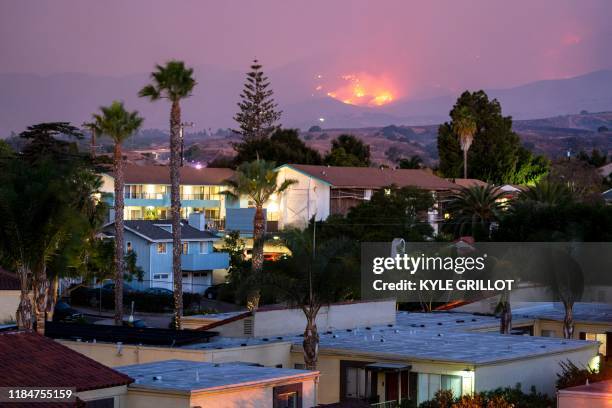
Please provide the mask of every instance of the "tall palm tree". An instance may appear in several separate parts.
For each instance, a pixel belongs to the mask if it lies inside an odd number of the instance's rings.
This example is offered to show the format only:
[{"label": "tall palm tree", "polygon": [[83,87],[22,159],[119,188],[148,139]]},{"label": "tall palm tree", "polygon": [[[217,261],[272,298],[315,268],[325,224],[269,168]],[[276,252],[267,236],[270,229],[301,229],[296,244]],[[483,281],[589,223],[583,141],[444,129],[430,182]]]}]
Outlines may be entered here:
[{"label": "tall palm tree", "polygon": [[[272,195],[280,194],[297,181],[288,179],[283,181],[279,184],[277,178],[278,174],[275,170],[275,163],[257,159],[256,161],[242,163],[238,168],[233,178],[225,181],[229,185],[229,189],[223,193],[236,200],[241,196],[246,196],[254,203],[255,209],[255,213],[253,223],[253,239],[252,266],[251,270],[253,278],[257,279],[260,275],[263,267],[263,255],[265,224],[263,209],[264,204],[269,200]],[[247,308],[253,310],[257,308],[259,303],[259,290],[255,287],[247,296]]]},{"label": "tall palm tree", "polygon": [[181,163],[181,110],[180,101],[190,96],[197,83],[193,77],[193,69],[185,67],[184,62],[173,60],[166,63],[165,66],[157,65],[155,71],[151,73],[152,83],[142,88],[138,96],[148,98],[152,101],[167,99],[171,102],[170,121],[170,171],[171,193],[171,210],[173,245],[174,322],[175,329],[180,330],[183,312],[181,258],[182,247],[181,240],[180,213],[181,206],[180,199],[180,177],[179,170]]},{"label": "tall palm tree", "polygon": [[471,146],[475,134],[477,130],[477,123],[470,109],[466,106],[462,106],[453,117],[452,130],[457,134],[461,148],[463,152],[464,178],[467,178],[467,153]]},{"label": "tall palm tree", "polygon": [[115,211],[115,252],[114,256],[115,270],[115,325],[123,325],[123,292],[124,258],[125,254],[124,245],[124,182],[122,148],[122,144],[140,128],[143,122],[143,118],[139,116],[137,111],[127,112],[122,102],[115,101],[109,106],[100,108],[102,114],[94,114],[95,127],[99,134],[108,136],[113,140],[114,144],[113,164],[115,181],[114,185],[115,203],[114,207]]},{"label": "tall palm tree", "polygon": [[499,200],[504,195],[502,191],[491,185],[487,184],[486,186],[461,187],[457,192],[450,196],[450,201],[448,206],[448,210],[451,215],[451,221],[455,226],[455,232],[459,235],[464,235],[468,230],[473,236],[488,237],[491,223],[499,220],[502,209],[502,205]]}]

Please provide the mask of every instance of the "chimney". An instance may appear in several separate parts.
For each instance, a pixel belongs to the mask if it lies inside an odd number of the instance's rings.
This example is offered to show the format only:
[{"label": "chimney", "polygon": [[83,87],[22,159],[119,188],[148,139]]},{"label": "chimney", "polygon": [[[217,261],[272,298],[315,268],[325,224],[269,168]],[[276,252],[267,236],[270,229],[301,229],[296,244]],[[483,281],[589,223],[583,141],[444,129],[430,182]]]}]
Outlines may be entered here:
[{"label": "chimney", "polygon": [[200,212],[193,212],[189,214],[188,220],[188,224],[193,227],[201,231],[203,231],[206,229],[206,225],[205,214]]}]

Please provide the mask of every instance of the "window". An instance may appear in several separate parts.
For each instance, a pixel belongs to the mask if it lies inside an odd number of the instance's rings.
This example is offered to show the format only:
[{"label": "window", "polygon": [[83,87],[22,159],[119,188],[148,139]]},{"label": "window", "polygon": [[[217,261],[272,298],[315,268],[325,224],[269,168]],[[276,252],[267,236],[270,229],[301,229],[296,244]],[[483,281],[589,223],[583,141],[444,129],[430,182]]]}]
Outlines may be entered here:
[{"label": "window", "polygon": [[209,253],[209,242],[200,242],[199,244],[200,250],[199,248],[200,254],[205,254]]},{"label": "window", "polygon": [[287,385],[279,386],[273,388],[273,408],[302,408],[302,383],[296,383]]},{"label": "window", "polygon": [[600,355],[606,356],[607,336],[605,333],[586,333],[585,338],[585,340],[596,341],[600,342],[599,351]]},{"label": "window", "polygon": [[153,279],[168,279],[169,275],[170,274],[164,273],[166,274],[155,274],[153,275]]},{"label": "window", "polygon": [[456,398],[462,395],[462,376],[445,375],[435,374],[418,373],[417,394],[417,404],[433,399],[438,391],[443,390],[451,390]]},{"label": "window", "polygon": [[294,365],[294,369],[304,370],[305,368],[305,364],[295,363]]},{"label": "window", "polygon": [[541,337],[556,337],[556,333],[555,330],[541,330]]},{"label": "window", "polygon": [[188,254],[189,252],[189,243],[187,242],[183,242],[182,245],[182,254]]},{"label": "window", "polygon": [[130,241],[127,241],[126,246],[126,251],[127,253],[132,252],[133,249],[132,244]]},{"label": "window", "polygon": [[86,401],[85,403],[85,407],[88,408],[113,408],[114,406],[114,398],[110,397],[112,398],[107,398],[94,400]]},{"label": "window", "polygon": [[166,254],[167,250],[166,245],[166,243],[157,243],[157,253],[160,254]]},{"label": "window", "polygon": [[341,400],[360,399],[364,399],[369,398],[372,394],[372,377],[371,372],[366,371],[365,367],[369,362],[351,361],[340,360],[340,392]]}]

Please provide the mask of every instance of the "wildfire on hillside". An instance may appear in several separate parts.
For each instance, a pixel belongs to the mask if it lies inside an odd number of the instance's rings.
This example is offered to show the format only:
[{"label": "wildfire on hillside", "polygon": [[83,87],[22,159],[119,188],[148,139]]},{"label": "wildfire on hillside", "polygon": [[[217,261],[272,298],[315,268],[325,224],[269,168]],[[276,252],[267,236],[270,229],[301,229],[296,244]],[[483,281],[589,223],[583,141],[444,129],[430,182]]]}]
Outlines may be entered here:
[{"label": "wildfire on hillside", "polygon": [[340,83],[332,84],[325,86],[318,84],[315,89],[318,92],[324,91],[327,96],[335,99],[347,104],[362,106],[381,106],[392,102],[396,97],[395,87],[390,78],[383,75],[374,75],[366,73],[344,74],[339,79]]}]

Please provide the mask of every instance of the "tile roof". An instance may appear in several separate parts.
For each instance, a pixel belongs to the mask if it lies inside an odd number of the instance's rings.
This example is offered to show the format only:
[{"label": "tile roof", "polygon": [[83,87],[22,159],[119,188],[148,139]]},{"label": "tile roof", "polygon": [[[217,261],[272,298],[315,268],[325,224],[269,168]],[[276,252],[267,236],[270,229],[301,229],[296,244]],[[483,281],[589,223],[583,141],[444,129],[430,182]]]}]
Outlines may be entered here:
[{"label": "tile roof", "polygon": [[280,381],[286,381],[307,378],[318,375],[318,371],[312,371],[258,366],[246,363],[215,363],[178,360],[165,361],[117,367],[119,371],[134,378],[136,382],[129,388],[140,388],[186,392],[211,391],[217,389],[225,390],[229,387],[251,386],[257,384],[265,384]]},{"label": "tile roof", "polygon": [[462,187],[472,187],[476,186],[485,187],[489,184],[479,179],[467,178],[455,178],[453,179],[451,178],[447,180],[458,185]]},{"label": "tile roof", "polygon": [[335,187],[354,188],[381,188],[392,185],[400,187],[417,187],[429,190],[450,190],[458,188],[455,184],[437,176],[425,170],[415,169],[398,169],[366,167],[339,167],[308,165],[291,164],[286,166],[321,180]]},{"label": "tile roof", "polygon": [[[125,183],[132,184],[170,184],[169,167],[160,165],[138,165],[125,163],[124,172]],[[234,170],[226,168],[203,168],[199,169],[192,167],[185,166],[180,168],[180,177],[182,185],[225,185],[224,181],[230,178],[234,175]],[[112,172],[107,173],[112,176]]]},{"label": "tile roof", "polygon": [[5,270],[0,267],[0,290],[20,290],[20,282],[16,274],[14,274]]},{"label": "tile roof", "polygon": [[16,386],[31,387],[75,387],[77,392],[127,385],[133,382],[130,377],[105,366],[50,339],[32,332],[16,331],[0,332],[0,387]]},{"label": "tile roof", "polygon": [[[159,225],[171,225],[171,220],[127,220],[123,222],[125,228],[143,236],[152,241],[172,241],[172,233],[165,229],[160,227]],[[189,225],[186,221],[181,221],[181,240],[202,240],[219,239],[218,236],[210,231],[203,231]],[[104,227],[104,232],[112,236],[114,233],[114,224],[110,223]]]}]

